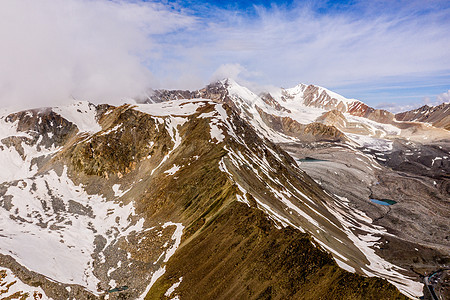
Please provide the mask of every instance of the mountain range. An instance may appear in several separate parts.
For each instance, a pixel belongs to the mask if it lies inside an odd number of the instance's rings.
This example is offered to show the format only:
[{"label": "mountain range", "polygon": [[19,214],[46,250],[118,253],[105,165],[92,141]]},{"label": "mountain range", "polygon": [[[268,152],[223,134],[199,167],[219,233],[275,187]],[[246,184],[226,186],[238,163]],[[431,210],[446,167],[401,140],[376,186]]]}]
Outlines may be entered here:
[{"label": "mountain range", "polygon": [[433,296],[449,297],[449,262],[450,128],[449,103],[398,114],[372,108],[358,100],[348,99],[322,87],[300,84],[295,87],[257,94],[230,79],[223,79],[196,91],[157,90],[135,103],[117,106],[79,101],[66,106],[34,109],[5,114],[0,117],[0,162],[3,167],[0,178],[0,297],[6,299],[414,299]]}]

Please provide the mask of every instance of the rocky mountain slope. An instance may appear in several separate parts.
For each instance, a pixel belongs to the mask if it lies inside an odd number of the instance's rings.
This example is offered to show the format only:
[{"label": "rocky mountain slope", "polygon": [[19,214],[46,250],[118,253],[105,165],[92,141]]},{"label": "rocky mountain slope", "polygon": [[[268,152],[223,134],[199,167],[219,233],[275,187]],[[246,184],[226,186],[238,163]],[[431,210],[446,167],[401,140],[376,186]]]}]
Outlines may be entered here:
[{"label": "rocky mountain slope", "polygon": [[450,131],[450,103],[443,103],[436,106],[431,106],[425,105],[417,109],[409,111],[396,114],[395,118],[400,121],[423,122],[429,123],[436,127],[443,128]]},{"label": "rocky mountain slope", "polygon": [[[449,155],[448,133],[443,129],[395,121],[399,126],[374,121],[366,112],[351,113],[349,101],[325,103],[326,95],[306,86],[304,92],[318,101],[299,102],[297,98],[267,94],[259,96],[231,80],[223,80],[198,91],[157,91],[143,104],[115,106],[78,102],[69,106],[25,111],[2,116],[0,120],[0,159],[4,168],[0,179],[0,297],[39,299],[303,299],[396,299],[421,297],[425,288],[418,273],[426,273],[449,263],[448,229]],[[397,204],[387,207],[372,203],[369,198],[381,199],[395,199]],[[422,144],[424,132],[432,134],[428,144]]]}]

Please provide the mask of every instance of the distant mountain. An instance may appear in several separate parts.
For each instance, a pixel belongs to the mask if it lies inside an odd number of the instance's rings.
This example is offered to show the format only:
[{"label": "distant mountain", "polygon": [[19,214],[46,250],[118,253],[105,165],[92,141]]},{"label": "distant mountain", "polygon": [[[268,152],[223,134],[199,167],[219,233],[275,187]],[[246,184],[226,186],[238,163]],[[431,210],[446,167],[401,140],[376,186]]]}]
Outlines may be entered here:
[{"label": "distant mountain", "polygon": [[372,108],[360,101],[355,99],[348,99],[327,89],[314,85],[299,84],[296,87],[288,89],[281,89],[278,93],[274,95],[278,100],[286,102],[294,100],[301,103],[306,106],[320,108],[328,111],[331,110],[336,110],[343,113],[348,113],[352,115],[365,118],[382,123],[389,123],[393,121],[394,115],[387,111]]},{"label": "distant mountain", "polygon": [[[420,297],[427,291],[420,276],[444,268],[450,261],[448,226],[450,183],[450,138],[446,130],[413,122],[390,120],[390,115],[373,110],[358,100],[348,100],[323,88],[302,85],[275,93],[256,94],[230,79],[224,79],[197,91],[156,91],[142,104],[117,106],[77,102],[67,106],[28,110],[0,116],[0,160],[3,170],[0,174],[0,298],[50,299],[403,299]],[[437,276],[436,292],[445,298],[445,291],[441,292]]]},{"label": "distant mountain", "polygon": [[[156,91],[147,99],[146,103],[158,102],[171,100],[203,98],[226,104],[236,111],[262,135],[277,142],[290,142],[293,138],[310,142],[323,140],[338,141],[351,140],[360,146],[362,142],[367,143],[368,139],[361,139],[360,135],[374,138],[391,137],[406,137],[418,140],[429,139],[438,140],[446,137],[448,133],[435,128],[431,128],[424,123],[410,122],[399,122],[395,119],[395,115],[387,111],[372,108],[357,99],[348,99],[324,88],[313,85],[300,84],[293,88],[287,89],[280,89],[274,92],[258,95],[231,79],[226,79],[212,83],[204,88],[197,91],[176,91],[160,90]],[[340,113],[339,119],[327,117],[331,110]]]},{"label": "distant mountain", "polygon": [[396,120],[401,121],[420,122],[429,123],[436,127],[443,128],[450,131],[450,103],[443,103],[436,106],[431,106],[425,105],[417,109],[409,111],[396,114],[395,117]]}]

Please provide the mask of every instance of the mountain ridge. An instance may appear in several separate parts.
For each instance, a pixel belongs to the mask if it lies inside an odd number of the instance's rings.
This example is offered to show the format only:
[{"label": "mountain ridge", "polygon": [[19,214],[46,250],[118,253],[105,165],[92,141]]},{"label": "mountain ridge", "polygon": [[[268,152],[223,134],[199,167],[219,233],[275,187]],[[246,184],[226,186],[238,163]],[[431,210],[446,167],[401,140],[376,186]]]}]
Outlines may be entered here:
[{"label": "mountain ridge", "polygon": [[395,116],[396,120],[403,121],[420,122],[429,123],[436,127],[443,128],[450,131],[450,103],[446,102],[438,105],[432,106],[425,105],[419,108],[412,110],[404,112],[398,113]]},{"label": "mountain ridge", "polygon": [[[0,238],[0,267],[12,271],[33,292],[33,286],[39,286],[46,297],[100,299],[108,296],[114,299],[197,298],[243,297],[250,298],[291,297],[314,298],[377,298],[380,294],[393,299],[420,296],[424,287],[417,275],[407,268],[413,266],[427,270],[446,263],[449,248],[445,246],[445,201],[448,165],[444,158],[449,145],[442,142],[425,147],[403,138],[401,130],[334,110],[327,111],[313,106],[316,118],[306,124],[293,115],[303,108],[293,105],[288,107],[255,94],[249,90],[225,81],[194,92],[161,92],[154,97],[153,104],[97,105],[81,102],[69,106],[12,113],[0,119],[0,159],[13,161],[16,169],[0,183],[0,208],[2,227]],[[417,188],[417,198],[425,194],[425,201],[417,208],[424,213],[419,217],[410,213],[410,202],[389,195],[398,201],[386,214],[385,208],[375,206],[364,197],[382,197],[398,183]],[[53,269],[45,260],[40,264],[32,260],[13,238],[4,238],[13,234],[25,238],[30,247],[46,243],[58,249],[58,253],[42,247],[50,261],[55,259],[58,263]],[[424,240],[420,243],[408,227],[412,219],[419,221],[437,206],[441,208],[417,235]],[[406,245],[414,245],[421,253],[412,252],[401,258],[391,255]],[[426,167],[428,173],[416,173],[414,180],[400,174],[413,174],[420,165]],[[75,263],[70,259],[78,259],[77,267],[69,274],[61,266]],[[84,235],[84,241],[76,241],[72,232]],[[394,222],[405,228],[402,232],[394,231]],[[406,194],[407,189],[399,185],[394,189]],[[108,291],[124,286],[128,289],[110,293]],[[310,154],[316,161],[300,160]],[[364,137],[369,143],[354,144]],[[383,251],[390,246],[393,253]],[[198,288],[202,295],[193,293]]]}]

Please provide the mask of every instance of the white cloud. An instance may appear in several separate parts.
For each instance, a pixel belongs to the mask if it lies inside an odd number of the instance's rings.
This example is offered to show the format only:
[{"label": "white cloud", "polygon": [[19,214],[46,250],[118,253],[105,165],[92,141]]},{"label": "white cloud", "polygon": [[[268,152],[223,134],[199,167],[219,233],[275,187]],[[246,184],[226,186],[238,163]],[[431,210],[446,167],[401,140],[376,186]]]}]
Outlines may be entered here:
[{"label": "white cloud", "polygon": [[0,49],[0,102],[1,106],[32,107],[60,104],[72,98],[90,100],[96,102],[118,102],[121,98],[137,95],[158,83],[146,66],[151,66],[154,56],[155,43],[151,36],[169,33],[180,28],[186,28],[195,23],[195,19],[167,9],[163,6],[151,3],[99,0],[1,0],[0,5],[0,34],[2,45]]},{"label": "white cloud", "polygon": [[246,69],[242,66],[239,64],[235,63],[233,64],[222,64],[213,74],[211,78],[211,81],[222,80],[220,79],[228,78],[232,78],[236,80],[238,80],[239,76],[241,73],[246,72]]},{"label": "white cloud", "polygon": [[406,111],[413,110],[420,107],[424,105],[424,103],[403,104],[396,103],[379,103],[375,108],[379,109],[383,109],[393,113],[405,112]]},{"label": "white cloud", "polygon": [[441,102],[447,103],[450,102],[450,90],[448,90],[448,91],[438,95],[437,98],[438,101]]}]

